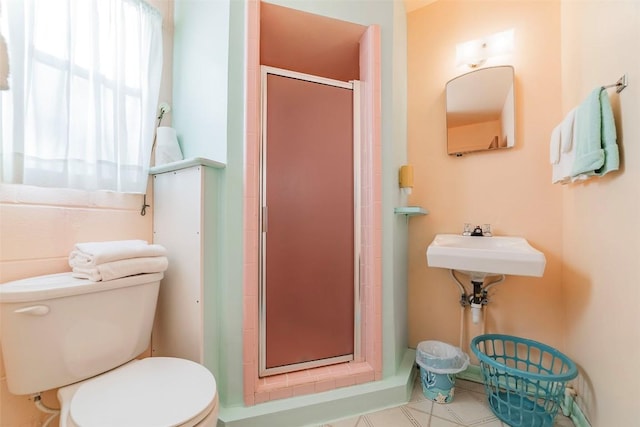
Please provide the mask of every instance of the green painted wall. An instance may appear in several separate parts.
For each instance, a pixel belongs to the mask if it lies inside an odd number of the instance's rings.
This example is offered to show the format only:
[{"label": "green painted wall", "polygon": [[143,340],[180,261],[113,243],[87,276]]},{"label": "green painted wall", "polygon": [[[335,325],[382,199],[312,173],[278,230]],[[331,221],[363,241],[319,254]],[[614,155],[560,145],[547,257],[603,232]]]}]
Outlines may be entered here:
[{"label": "green painted wall", "polygon": [[172,126],[176,129],[183,153],[185,158],[202,157],[226,163],[228,108],[227,110],[230,45],[230,11],[236,1],[224,0],[207,1],[197,0],[175,0],[174,5],[174,29]]}]

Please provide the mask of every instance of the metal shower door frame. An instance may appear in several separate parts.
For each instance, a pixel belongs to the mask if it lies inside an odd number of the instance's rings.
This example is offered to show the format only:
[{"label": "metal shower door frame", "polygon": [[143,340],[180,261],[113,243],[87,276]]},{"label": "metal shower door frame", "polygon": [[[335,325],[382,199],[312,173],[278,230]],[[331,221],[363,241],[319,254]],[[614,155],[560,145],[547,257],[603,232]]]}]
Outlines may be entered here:
[{"label": "metal shower door frame", "polygon": [[[261,80],[260,177],[259,242],[259,371],[260,377],[353,361],[361,361],[362,355],[361,312],[361,276],[360,253],[362,241],[361,234],[361,160],[360,81],[345,82],[268,66],[261,66]],[[354,240],[353,244],[354,250],[354,317],[353,321],[354,335],[353,354],[270,368],[266,368],[266,311],[267,305],[265,288],[266,284],[266,229],[267,217],[266,182],[267,160],[266,156],[267,138],[267,74],[275,75],[352,90],[353,94],[353,166]]]}]

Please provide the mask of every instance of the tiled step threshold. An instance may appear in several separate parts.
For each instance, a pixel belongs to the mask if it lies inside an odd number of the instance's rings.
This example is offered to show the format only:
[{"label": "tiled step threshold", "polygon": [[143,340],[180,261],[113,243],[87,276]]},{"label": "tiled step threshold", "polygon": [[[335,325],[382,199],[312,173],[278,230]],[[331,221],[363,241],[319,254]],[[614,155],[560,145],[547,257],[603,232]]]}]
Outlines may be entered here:
[{"label": "tiled step threshold", "polygon": [[267,426],[290,427],[298,427],[306,425],[317,425],[333,419],[349,417],[364,413],[404,404],[409,399],[417,372],[414,368],[415,362],[415,350],[407,349],[401,364],[395,374],[378,381],[374,381],[335,389],[323,392],[270,401],[250,406],[220,407],[218,426],[231,427],[262,427]]}]

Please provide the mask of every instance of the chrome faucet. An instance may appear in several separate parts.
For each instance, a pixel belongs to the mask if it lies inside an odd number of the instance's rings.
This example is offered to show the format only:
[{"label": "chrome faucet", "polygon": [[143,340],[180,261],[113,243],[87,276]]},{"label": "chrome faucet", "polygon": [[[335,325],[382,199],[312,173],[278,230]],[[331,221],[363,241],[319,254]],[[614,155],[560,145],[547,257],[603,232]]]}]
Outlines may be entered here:
[{"label": "chrome faucet", "polygon": [[481,227],[480,226],[476,226],[472,232],[471,231],[471,236],[477,236],[482,237],[483,235],[483,231]]},{"label": "chrome faucet", "polygon": [[478,225],[473,228],[470,223],[464,223],[464,230],[462,234],[464,236],[478,236],[491,237],[492,235],[491,228],[491,224],[483,224],[482,227]]}]

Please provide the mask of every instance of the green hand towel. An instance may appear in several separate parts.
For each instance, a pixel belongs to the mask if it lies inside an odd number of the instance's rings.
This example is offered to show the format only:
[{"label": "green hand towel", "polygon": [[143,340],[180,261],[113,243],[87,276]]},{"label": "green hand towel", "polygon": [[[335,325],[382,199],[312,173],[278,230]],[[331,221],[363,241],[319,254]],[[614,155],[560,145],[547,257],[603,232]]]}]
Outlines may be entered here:
[{"label": "green hand towel", "polygon": [[604,151],[604,163],[602,167],[595,170],[595,175],[602,176],[609,172],[614,171],[619,169],[619,152],[617,142],[617,137],[614,117],[607,91],[603,89],[600,95],[601,123],[601,145]]},{"label": "green hand towel", "polygon": [[586,99],[578,107],[576,121],[576,153],[571,176],[576,177],[580,175],[596,175],[600,176],[619,168],[619,154],[616,139],[616,131],[614,118],[607,91],[600,87],[593,90]]},{"label": "green hand towel", "polygon": [[591,92],[588,96],[578,107],[576,114],[576,122],[575,157],[571,175],[574,177],[583,174],[591,174],[604,165],[604,151],[601,146],[601,127],[600,94],[603,88],[597,88]]}]

